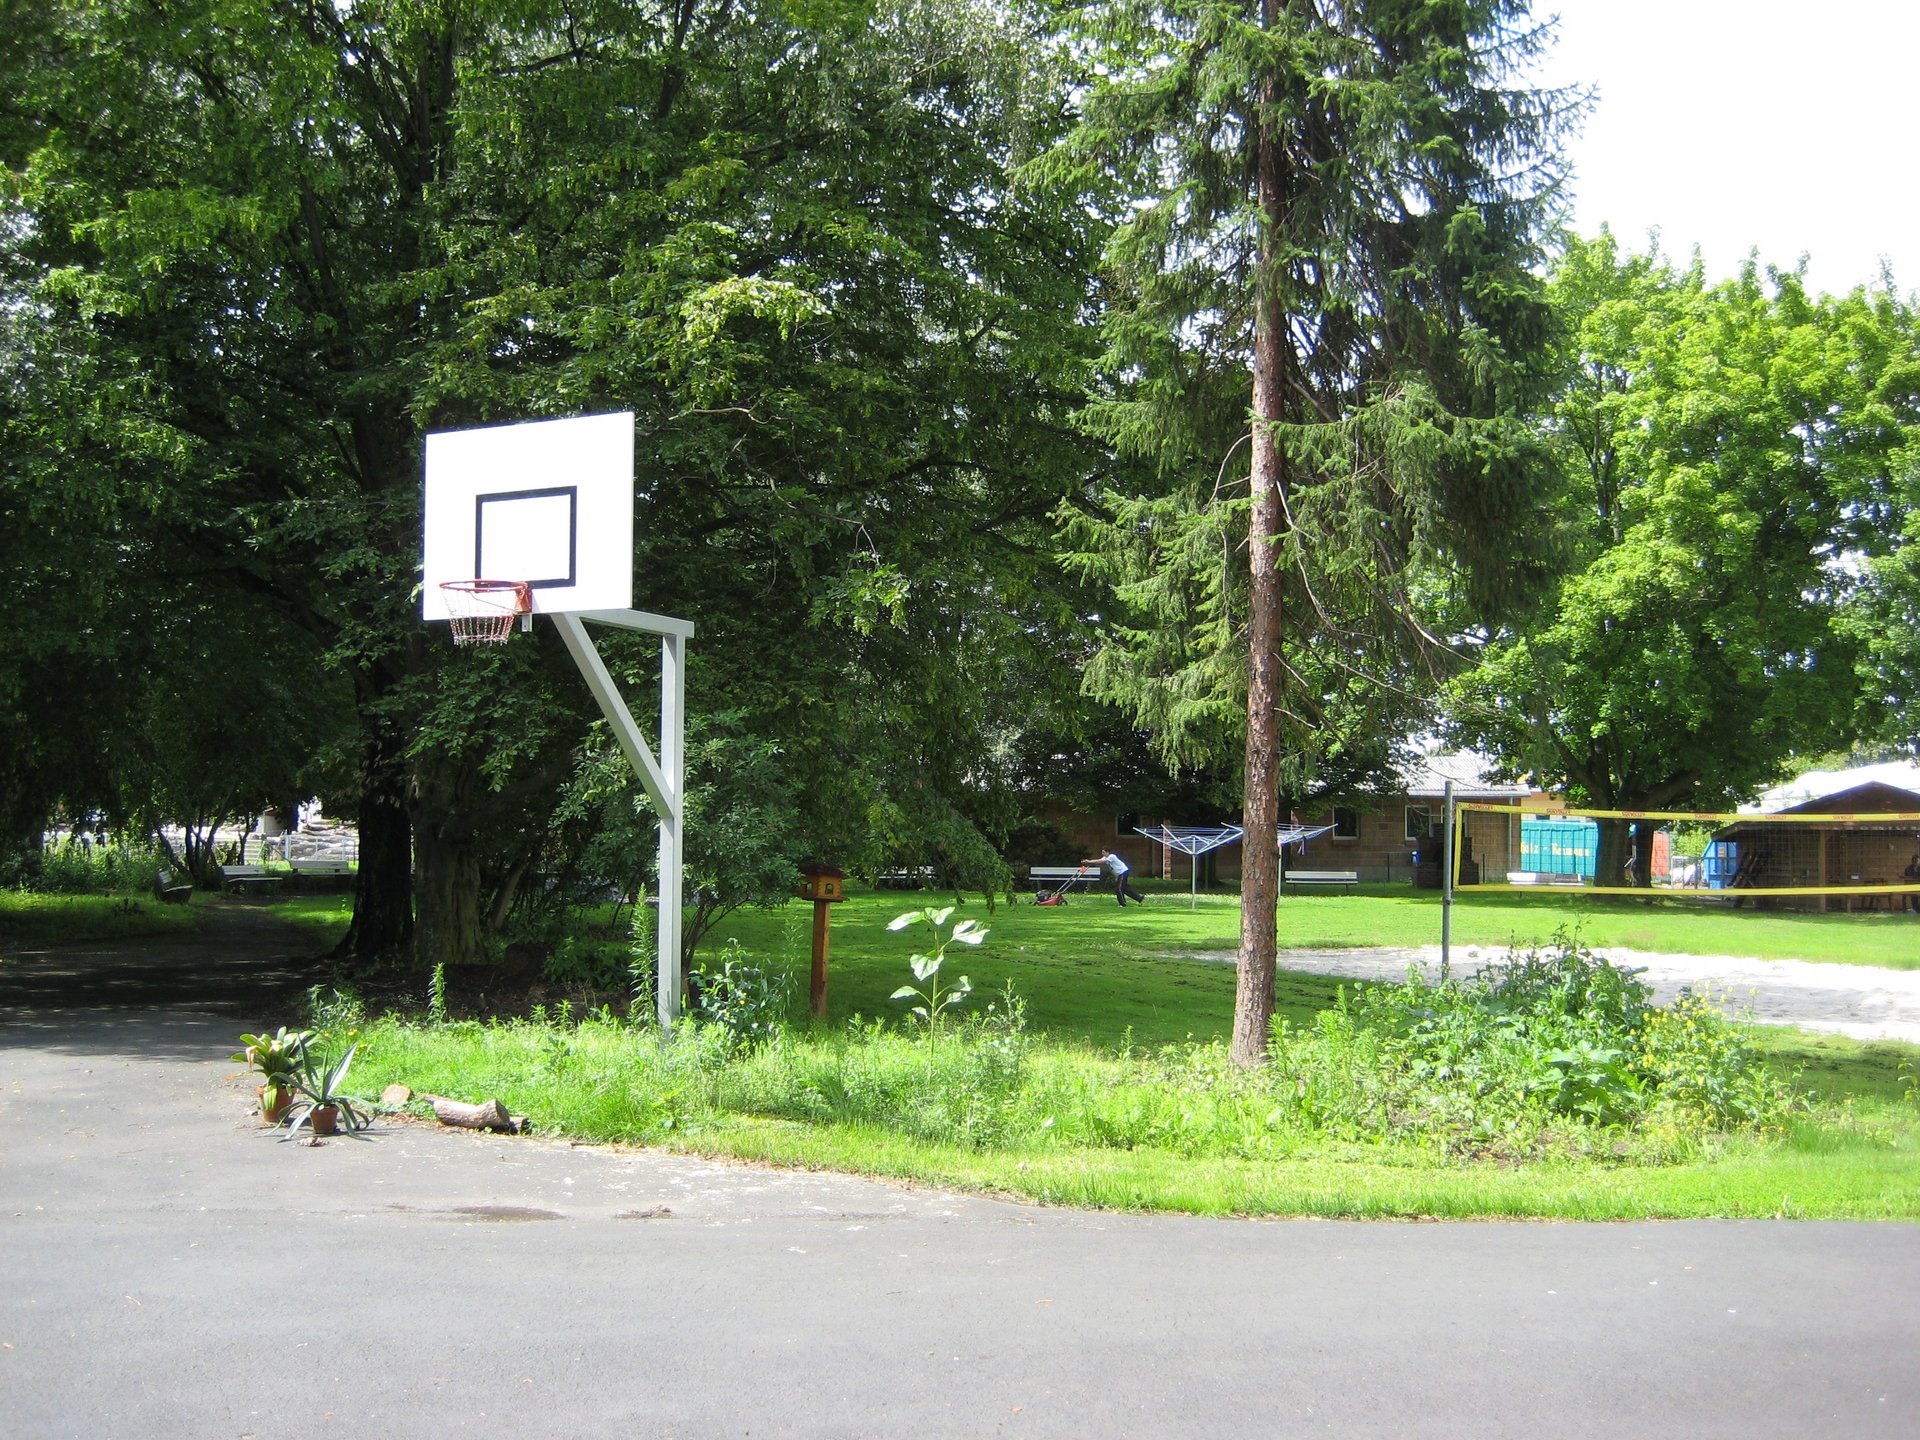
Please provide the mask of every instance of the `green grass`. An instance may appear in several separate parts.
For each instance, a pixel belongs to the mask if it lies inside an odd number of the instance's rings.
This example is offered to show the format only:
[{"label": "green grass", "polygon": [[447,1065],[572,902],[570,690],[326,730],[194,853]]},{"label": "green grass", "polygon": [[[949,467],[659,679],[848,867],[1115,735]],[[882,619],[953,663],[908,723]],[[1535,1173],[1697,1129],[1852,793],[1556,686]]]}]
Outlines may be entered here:
[{"label": "green grass", "polygon": [[[389,1082],[474,1100],[494,1097],[533,1119],[536,1131],[598,1141],[648,1143],[695,1153],[884,1176],[1061,1204],[1205,1214],[1603,1219],[1677,1217],[1920,1218],[1920,1112],[1897,1070],[1902,1047],[1863,1047],[1822,1039],[1817,1046],[1827,1066],[1820,1089],[1849,1100],[1824,1103],[1793,1120],[1782,1135],[1713,1135],[1669,1163],[1615,1163],[1592,1159],[1489,1164],[1463,1161],[1417,1145],[1345,1144],[1331,1140],[1284,1145],[1268,1156],[1209,1153],[1153,1144],[1051,1145],[1032,1136],[1005,1144],[943,1144],[910,1134],[915,1107],[946,1093],[945,1081],[922,1081],[926,1095],[903,1101],[903,1124],[806,1122],[781,1111],[822,1075],[861,1076],[882,1088],[913,1085],[923,1064],[960,1079],[969,1063],[957,1044],[928,1054],[920,1041],[826,1027],[792,1036],[782,1054],[739,1060],[717,1055],[691,1038],[660,1046],[649,1034],[611,1025],[458,1024],[437,1028],[382,1022],[363,1028],[355,1089],[371,1096]],[[1080,1045],[1036,1046],[1028,1062],[1038,1072],[1076,1072],[1093,1086],[1097,1102],[1126,1109],[1125,1087],[1101,1089],[1117,1064]]]},{"label": "green grass", "polygon": [[0,888],[0,945],[9,948],[63,944],[144,936],[190,933],[198,929],[193,905],[163,904],[147,896],[49,894]]},{"label": "green grass", "polygon": [[[861,894],[834,909],[828,1023],[798,1023],[780,1056],[717,1060],[699,1039],[665,1046],[615,1025],[372,1025],[366,1029],[355,1088],[372,1095],[388,1082],[477,1100],[496,1095],[546,1133],[892,1177],[1065,1204],[1216,1214],[1568,1218],[1727,1217],[1920,1218],[1920,1048],[1765,1028],[1752,1033],[1757,1050],[1809,1097],[1782,1131],[1642,1140],[1572,1151],[1549,1144],[1489,1163],[1423,1145],[1248,1135],[1247,1106],[1201,1083],[1183,1103],[1176,1083],[1164,1141],[1153,1138],[1170,1091],[1145,1054],[1223,1040],[1231,1023],[1234,971],[1218,961],[1234,945],[1238,908],[1223,898],[1167,896],[1139,909],[1084,899],[1060,910],[970,903],[961,911],[990,927],[984,947],[952,949],[943,978],[971,977],[973,1013],[1006,984],[1025,1001],[1032,1040],[1025,1073],[1117,1129],[1111,1144],[1047,1143],[1030,1110],[1003,1140],[956,1145],[916,1132],[916,1117],[967,1104],[977,1076],[965,1045],[928,1050],[898,1032],[907,954],[925,943],[925,928],[890,934],[885,920],[938,896]],[[1413,922],[1438,919],[1432,900],[1402,895],[1288,897],[1282,912],[1284,944],[1424,943]],[[794,903],[772,912],[741,912],[719,926],[713,948],[732,938],[791,979],[796,1023],[804,1011],[810,907]],[[1704,915],[1711,937],[1750,933],[1755,920],[1782,936],[1873,935],[1869,917],[1807,917],[1828,923],[1796,929],[1797,916]],[[1335,1000],[1340,981],[1281,974],[1280,1011],[1299,1027]],[[1521,939],[1543,937],[1572,918],[1566,899],[1498,906]],[[1623,944],[1598,924],[1645,925],[1645,916],[1588,902],[1588,943]],[[894,1107],[892,1122],[862,1120],[847,1085]],[[1500,944],[1495,931],[1466,929],[1460,943]],[[1757,947],[1720,941],[1701,949],[1753,953]],[[1642,943],[1677,949],[1671,928]],[[839,1097],[808,1116],[806,1095]],[[1832,960],[1859,945],[1828,945]]]},{"label": "green grass", "polygon": [[332,943],[343,936],[352,919],[353,903],[351,894],[329,893],[278,897],[272,904],[272,912],[276,918],[294,925],[317,940]]},{"label": "green grass", "polygon": [[[1230,958],[1238,944],[1238,897],[1202,896],[1194,909],[1182,892],[1166,892],[1137,907],[1082,896],[1063,908],[999,905],[990,911],[976,896],[957,912],[980,920],[993,932],[986,946],[954,960],[979,989],[996,989],[1010,980],[1027,1003],[1033,1028],[1104,1046],[1224,1038],[1230,1029],[1235,977],[1231,964],[1169,963],[1184,957]],[[1920,917],[1880,915],[1796,916],[1742,912],[1675,914],[1664,906],[1646,914],[1638,902],[1520,895],[1455,906],[1454,943],[1499,948],[1545,942],[1561,926],[1576,928],[1585,944],[1683,953],[1748,955],[1913,967],[1920,964]],[[892,915],[947,897],[868,891],[834,907],[830,944],[829,1019],[890,1014],[910,941],[883,928]],[[1380,893],[1288,895],[1280,909],[1282,949],[1436,944],[1439,932],[1439,898],[1402,889]],[[710,949],[734,937],[755,954],[780,963],[804,996],[810,941],[810,906],[795,902],[774,911],[742,910],[720,922]],[[1297,1022],[1330,1003],[1341,981],[1285,972],[1282,952],[1278,1010]]]}]

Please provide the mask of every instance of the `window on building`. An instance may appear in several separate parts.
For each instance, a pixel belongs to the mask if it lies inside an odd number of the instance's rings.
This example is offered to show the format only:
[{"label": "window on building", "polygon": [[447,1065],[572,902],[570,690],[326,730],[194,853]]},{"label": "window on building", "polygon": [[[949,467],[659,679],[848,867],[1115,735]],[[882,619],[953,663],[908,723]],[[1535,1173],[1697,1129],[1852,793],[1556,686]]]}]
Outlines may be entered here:
[{"label": "window on building", "polygon": [[1333,827],[1332,838],[1339,840],[1356,840],[1359,836],[1359,814],[1356,808],[1348,807],[1334,807],[1333,812]]},{"label": "window on building", "polygon": [[1423,805],[1410,805],[1406,807],[1405,838],[1411,841],[1424,840],[1430,832],[1432,824],[1431,820],[1430,807]]}]

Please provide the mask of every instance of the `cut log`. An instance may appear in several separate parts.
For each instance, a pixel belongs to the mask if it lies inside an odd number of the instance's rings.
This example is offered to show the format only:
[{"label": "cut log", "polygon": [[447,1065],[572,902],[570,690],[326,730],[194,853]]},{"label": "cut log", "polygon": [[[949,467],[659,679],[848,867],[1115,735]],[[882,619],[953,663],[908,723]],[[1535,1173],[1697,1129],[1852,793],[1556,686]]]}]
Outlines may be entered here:
[{"label": "cut log", "polygon": [[481,1104],[471,1104],[435,1096],[428,1096],[435,1115],[442,1124],[465,1128],[482,1129],[519,1134],[524,1128],[524,1119],[512,1117],[498,1099],[491,1099]]}]

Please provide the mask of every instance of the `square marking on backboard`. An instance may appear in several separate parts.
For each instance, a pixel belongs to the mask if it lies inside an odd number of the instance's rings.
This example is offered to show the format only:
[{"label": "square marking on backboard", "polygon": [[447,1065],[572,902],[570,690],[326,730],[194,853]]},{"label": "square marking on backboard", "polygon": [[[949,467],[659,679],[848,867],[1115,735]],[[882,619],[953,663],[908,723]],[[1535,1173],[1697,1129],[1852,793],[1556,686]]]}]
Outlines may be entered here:
[{"label": "square marking on backboard", "polygon": [[535,590],[576,585],[578,488],[566,486],[529,491],[482,494],[476,498],[476,578],[524,577]]}]

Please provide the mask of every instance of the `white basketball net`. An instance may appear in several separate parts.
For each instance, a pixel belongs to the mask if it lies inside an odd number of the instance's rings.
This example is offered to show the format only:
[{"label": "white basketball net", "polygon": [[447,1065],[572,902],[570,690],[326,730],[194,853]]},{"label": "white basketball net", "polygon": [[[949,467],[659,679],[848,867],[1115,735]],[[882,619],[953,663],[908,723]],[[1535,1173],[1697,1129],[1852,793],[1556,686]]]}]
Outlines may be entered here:
[{"label": "white basketball net", "polygon": [[524,616],[530,617],[530,587],[527,583],[478,580],[442,582],[441,587],[451,623],[455,645],[504,644],[510,637],[515,619]]}]

